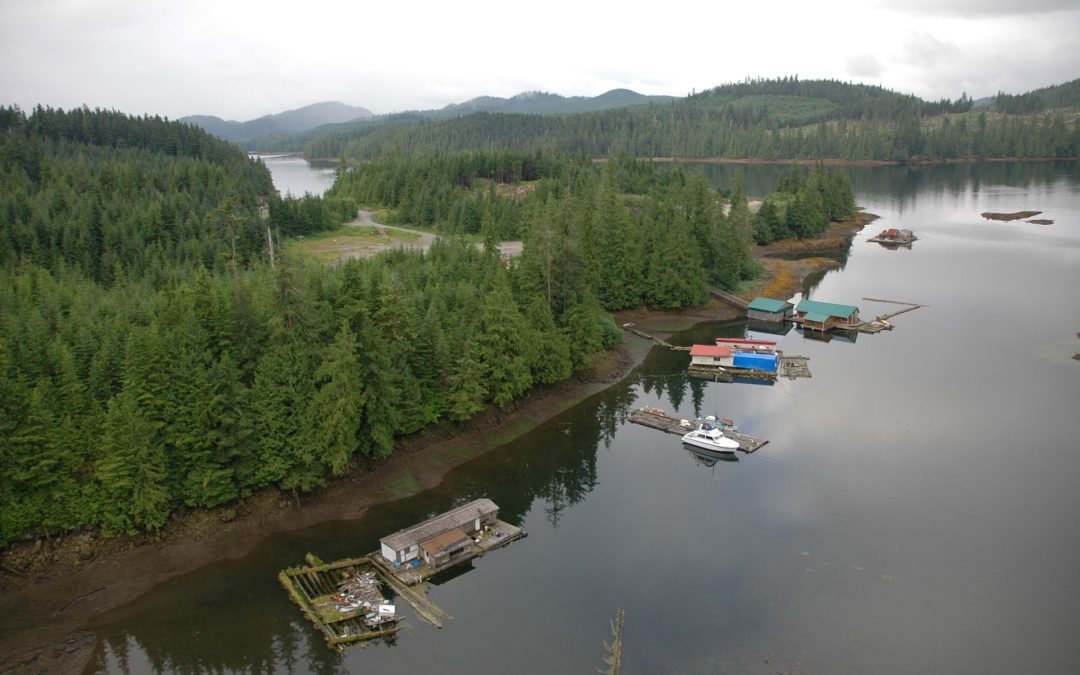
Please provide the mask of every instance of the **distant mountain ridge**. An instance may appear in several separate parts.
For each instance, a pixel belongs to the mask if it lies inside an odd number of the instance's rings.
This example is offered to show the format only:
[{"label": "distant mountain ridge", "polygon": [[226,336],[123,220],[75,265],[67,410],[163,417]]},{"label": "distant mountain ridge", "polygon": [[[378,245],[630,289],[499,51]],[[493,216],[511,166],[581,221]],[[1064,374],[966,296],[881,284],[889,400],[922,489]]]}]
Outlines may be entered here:
[{"label": "distant mountain ridge", "polygon": [[192,124],[221,139],[238,143],[265,136],[295,134],[321,126],[373,118],[373,113],[368,109],[335,101],[317,103],[276,114],[268,115],[247,122],[227,121],[215,116],[196,115],[184,117],[178,121]]},{"label": "distant mountain ridge", "polygon": [[441,118],[452,117],[478,112],[499,112],[525,114],[569,114],[673,100],[674,96],[658,95],[644,95],[625,88],[611,90],[595,97],[575,96],[567,97],[546,92],[534,91],[524,92],[508,98],[485,96],[474,98],[459,104],[450,104],[439,110],[427,111],[419,114],[429,117]]},{"label": "distant mountain ridge", "polygon": [[673,101],[676,97],[664,95],[644,95],[625,88],[614,89],[594,97],[561,95],[537,91],[522,92],[509,98],[490,96],[480,96],[461,103],[451,104],[439,109],[401,111],[338,123],[330,123],[298,132],[265,135],[248,144],[262,151],[299,150],[312,139],[328,134],[352,133],[358,130],[396,124],[444,121],[479,113],[533,115],[548,116],[578,114]]}]

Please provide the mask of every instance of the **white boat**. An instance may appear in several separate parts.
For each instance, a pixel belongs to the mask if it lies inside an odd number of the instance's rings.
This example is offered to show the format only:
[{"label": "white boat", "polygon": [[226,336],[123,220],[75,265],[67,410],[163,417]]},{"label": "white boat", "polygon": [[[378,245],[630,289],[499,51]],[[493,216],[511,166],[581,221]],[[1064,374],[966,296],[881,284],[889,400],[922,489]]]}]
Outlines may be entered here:
[{"label": "white boat", "polygon": [[720,429],[714,427],[708,428],[702,427],[688,433],[681,438],[683,443],[703,450],[725,454],[733,454],[739,446],[738,442],[724,436]]}]

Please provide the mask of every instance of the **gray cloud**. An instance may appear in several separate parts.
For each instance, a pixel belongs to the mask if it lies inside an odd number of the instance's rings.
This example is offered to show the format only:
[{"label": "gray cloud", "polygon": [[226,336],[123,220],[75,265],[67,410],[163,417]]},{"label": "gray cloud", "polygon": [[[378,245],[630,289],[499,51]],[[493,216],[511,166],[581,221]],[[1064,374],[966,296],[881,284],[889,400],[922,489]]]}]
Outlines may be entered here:
[{"label": "gray cloud", "polygon": [[1075,0],[905,0],[899,3],[892,0],[878,0],[875,4],[882,8],[894,11],[964,18],[978,18],[1010,16],[1036,15],[1057,12],[1074,12],[1079,9]]},{"label": "gray cloud", "polygon": [[[762,51],[759,31],[740,29],[760,22],[760,7],[712,4],[690,23],[677,11],[650,16],[650,30],[656,35],[677,36],[678,49],[644,51],[625,36],[640,28],[635,13],[625,12],[626,0],[582,4],[576,0],[551,0],[551,10],[537,15],[532,30],[575,49],[538,49],[521,43],[520,18],[506,14],[499,0],[476,0],[477,11],[462,13],[441,0],[418,0],[410,5],[309,0],[301,12],[292,0],[186,0],[181,4],[134,0],[5,0],[0,32],[0,105],[14,103],[28,109],[39,103],[66,108],[81,105],[176,117],[198,113],[243,120],[323,100],[339,100],[381,112],[437,107],[481,95],[507,96],[536,89],[567,95],[595,95],[619,86],[645,93],[681,95],[751,76],[849,77],[928,98],[1024,91],[1080,77],[1080,52],[1075,46],[1080,11],[1066,12],[1076,0],[890,0],[826,0],[823,7],[800,0],[780,0],[771,11],[788,19],[769,28],[772,48]],[[345,36],[313,41],[296,36],[324,35],[327,23],[358,28]],[[591,19],[611,26],[599,34],[588,27]],[[383,27],[408,25],[408,39]],[[567,28],[563,14],[579,18]],[[725,39],[715,40],[719,26]]]},{"label": "gray cloud", "polygon": [[852,77],[859,78],[878,78],[884,73],[885,67],[875,55],[864,53],[848,57],[845,61],[845,72]]},{"label": "gray cloud", "polygon": [[943,41],[928,33],[919,33],[913,35],[906,41],[901,58],[903,62],[922,68],[935,68],[954,64],[965,56],[962,50],[953,43]]}]

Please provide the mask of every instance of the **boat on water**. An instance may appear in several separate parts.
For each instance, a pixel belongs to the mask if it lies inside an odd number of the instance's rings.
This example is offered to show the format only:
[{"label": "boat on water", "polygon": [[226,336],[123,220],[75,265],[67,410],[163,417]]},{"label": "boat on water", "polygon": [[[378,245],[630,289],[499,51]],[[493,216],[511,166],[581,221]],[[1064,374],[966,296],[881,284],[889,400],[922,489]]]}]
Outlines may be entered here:
[{"label": "boat on water", "polygon": [[715,427],[710,427],[702,426],[682,436],[682,443],[703,450],[716,453],[732,455],[739,447],[738,442],[726,437],[720,429]]}]

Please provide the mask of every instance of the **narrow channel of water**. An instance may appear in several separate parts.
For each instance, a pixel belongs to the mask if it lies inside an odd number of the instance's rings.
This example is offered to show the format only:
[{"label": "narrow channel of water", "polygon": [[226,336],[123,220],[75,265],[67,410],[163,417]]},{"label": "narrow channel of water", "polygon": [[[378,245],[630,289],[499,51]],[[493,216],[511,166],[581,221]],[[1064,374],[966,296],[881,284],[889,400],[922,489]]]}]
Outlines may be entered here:
[{"label": "narrow channel of water", "polygon": [[[522,438],[451,473],[439,488],[372,509],[365,518],[272,537],[247,559],[211,566],[163,586],[98,622],[99,646],[91,671],[134,673],[178,671],[536,673],[596,671],[617,609],[626,608],[623,673],[804,672],[853,673],[1071,672],[1080,657],[1080,541],[1076,536],[1080,379],[1080,295],[1080,163],[1027,163],[849,170],[861,205],[882,217],[854,240],[843,271],[829,273],[811,290],[815,299],[858,305],[866,316],[895,309],[865,297],[924,303],[926,307],[898,316],[893,332],[829,342],[805,339],[795,330],[778,337],[787,352],[807,355],[813,378],[770,385],[709,383],[686,378],[687,354],[655,349],[631,378],[555,418]],[[525,527],[531,535],[435,584],[431,598],[454,617],[439,631],[410,616],[411,628],[392,641],[333,653],[276,584],[275,573],[311,551],[328,560],[374,550],[380,536],[480,495],[501,505],[500,518]],[[626,422],[630,409],[653,405],[686,417],[713,412],[736,419],[743,431],[770,438],[768,446],[735,462],[703,462],[670,436]],[[920,239],[909,249],[888,250],[865,240],[884,226],[914,229]],[[701,324],[677,339],[684,343],[746,333],[743,323]],[[985,221],[979,212],[1042,210],[1053,226]]]}]

